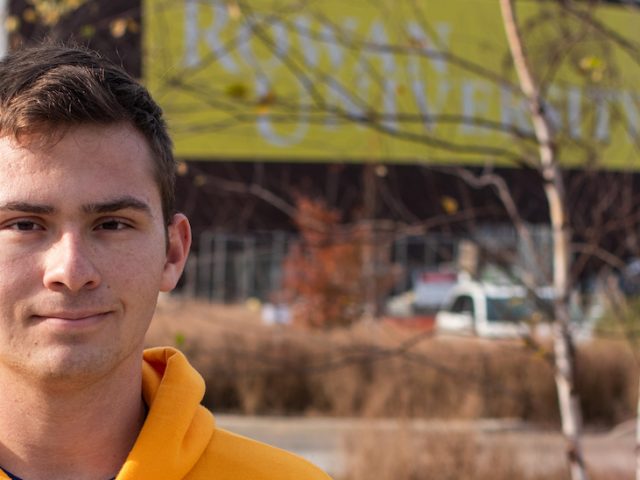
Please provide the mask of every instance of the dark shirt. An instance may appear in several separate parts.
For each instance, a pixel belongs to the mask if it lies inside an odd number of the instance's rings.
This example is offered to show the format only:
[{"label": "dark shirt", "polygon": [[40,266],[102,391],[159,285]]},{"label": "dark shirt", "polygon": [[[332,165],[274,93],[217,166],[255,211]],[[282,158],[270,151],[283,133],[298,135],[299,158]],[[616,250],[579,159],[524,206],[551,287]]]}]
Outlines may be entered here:
[{"label": "dark shirt", "polygon": [[[23,480],[19,477],[14,475],[10,472],[5,469],[0,467],[0,471],[1,470],[7,475],[8,475],[11,480]],[[115,480],[115,476],[114,478],[110,479],[111,480]]]}]

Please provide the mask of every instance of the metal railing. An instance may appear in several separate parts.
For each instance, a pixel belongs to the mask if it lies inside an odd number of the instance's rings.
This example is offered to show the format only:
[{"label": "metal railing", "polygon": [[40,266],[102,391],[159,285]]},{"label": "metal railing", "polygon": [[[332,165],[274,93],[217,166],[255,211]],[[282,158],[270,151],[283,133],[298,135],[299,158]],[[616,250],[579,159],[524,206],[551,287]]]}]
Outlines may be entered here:
[{"label": "metal railing", "polygon": [[[205,231],[197,239],[197,244],[188,261],[182,283],[181,293],[190,297],[225,303],[241,302],[253,297],[267,302],[280,290],[283,274],[283,264],[290,246],[297,240],[297,236],[289,232],[277,231],[239,235],[213,231]],[[394,234],[392,238],[383,248],[390,248],[390,260],[401,273],[391,293],[404,292],[412,287],[412,279],[416,271],[437,268],[443,264],[455,265],[458,255],[458,248],[461,240],[471,240],[482,245],[490,245],[494,248],[511,248],[517,253],[519,265],[543,276],[546,266],[537,264],[518,239],[514,229],[508,226],[478,228],[471,236],[455,236],[450,234],[432,233],[425,235],[406,235]],[[531,228],[537,250],[542,251],[551,243],[548,229],[543,226]]]}]

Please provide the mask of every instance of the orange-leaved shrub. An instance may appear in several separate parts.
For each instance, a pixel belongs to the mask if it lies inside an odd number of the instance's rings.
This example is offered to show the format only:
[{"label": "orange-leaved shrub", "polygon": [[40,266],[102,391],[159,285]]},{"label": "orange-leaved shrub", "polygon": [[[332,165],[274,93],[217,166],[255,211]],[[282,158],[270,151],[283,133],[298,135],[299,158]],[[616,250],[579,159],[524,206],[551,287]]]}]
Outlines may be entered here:
[{"label": "orange-leaved shrub", "polygon": [[[293,322],[297,325],[314,328],[326,328],[348,326],[362,317],[367,297],[371,293],[368,289],[373,283],[374,295],[378,299],[391,288],[395,275],[389,265],[387,249],[373,241],[373,227],[369,224],[342,225],[338,212],[328,207],[321,201],[298,196],[294,221],[301,237],[290,249],[283,265],[283,298],[291,305]],[[367,262],[383,263],[384,268],[367,268]]]}]

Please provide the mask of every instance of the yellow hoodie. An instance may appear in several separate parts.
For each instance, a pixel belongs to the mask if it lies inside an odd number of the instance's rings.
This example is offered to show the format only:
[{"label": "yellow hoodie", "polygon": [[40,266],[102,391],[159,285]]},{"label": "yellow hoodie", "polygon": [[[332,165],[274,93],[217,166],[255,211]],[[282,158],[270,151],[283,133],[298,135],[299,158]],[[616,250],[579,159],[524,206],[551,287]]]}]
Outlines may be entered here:
[{"label": "yellow hoodie", "polygon": [[131,451],[115,480],[331,480],[328,476],[310,463],[288,452],[251,440],[216,427],[213,415],[200,404],[205,390],[204,381],[181,353],[171,348],[157,348],[144,351],[142,394],[149,409],[147,418]]},{"label": "yellow hoodie", "polygon": [[[144,351],[142,393],[148,408],[148,415],[135,443],[115,480],[331,480],[327,475],[308,462],[292,454],[229,432],[216,427],[213,415],[200,404],[205,390],[204,380],[179,351],[169,348],[155,348]],[[9,479],[0,469],[0,479]]]}]

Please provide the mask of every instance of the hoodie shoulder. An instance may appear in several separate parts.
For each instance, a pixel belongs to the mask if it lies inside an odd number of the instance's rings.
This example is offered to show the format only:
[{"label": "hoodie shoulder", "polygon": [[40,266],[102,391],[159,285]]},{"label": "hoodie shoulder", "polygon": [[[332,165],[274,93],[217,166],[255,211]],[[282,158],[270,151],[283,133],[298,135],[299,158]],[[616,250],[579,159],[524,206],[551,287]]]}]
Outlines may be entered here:
[{"label": "hoodie shoulder", "polygon": [[213,480],[331,480],[328,476],[309,462],[293,454],[224,430],[217,427],[213,415],[201,405],[205,389],[204,381],[181,353],[169,348],[159,348],[144,351],[142,392],[149,409],[146,421],[131,452],[118,476],[117,480]]},{"label": "hoodie shoulder", "polygon": [[218,480],[331,480],[328,475],[308,461],[287,451],[235,434],[220,428],[216,428],[211,438],[210,444],[192,471],[186,476],[184,480],[202,480],[214,478]]}]

